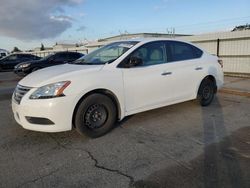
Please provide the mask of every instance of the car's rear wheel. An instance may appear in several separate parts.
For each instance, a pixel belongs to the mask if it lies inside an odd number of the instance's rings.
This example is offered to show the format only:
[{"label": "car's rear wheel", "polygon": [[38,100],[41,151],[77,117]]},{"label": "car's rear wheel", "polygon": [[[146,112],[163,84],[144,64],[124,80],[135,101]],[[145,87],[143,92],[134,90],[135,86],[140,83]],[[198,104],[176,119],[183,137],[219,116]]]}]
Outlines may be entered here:
[{"label": "car's rear wheel", "polygon": [[94,138],[99,137],[105,134],[111,130],[114,126],[117,118],[117,114],[116,107],[112,100],[107,96],[102,94],[92,94],[80,102],[75,115],[75,126],[78,132],[82,134],[85,134],[89,136]]},{"label": "car's rear wheel", "polygon": [[210,79],[207,78],[205,79],[201,82],[198,92],[198,94],[197,98],[201,106],[208,106],[213,100],[215,93],[216,89],[214,81]]}]

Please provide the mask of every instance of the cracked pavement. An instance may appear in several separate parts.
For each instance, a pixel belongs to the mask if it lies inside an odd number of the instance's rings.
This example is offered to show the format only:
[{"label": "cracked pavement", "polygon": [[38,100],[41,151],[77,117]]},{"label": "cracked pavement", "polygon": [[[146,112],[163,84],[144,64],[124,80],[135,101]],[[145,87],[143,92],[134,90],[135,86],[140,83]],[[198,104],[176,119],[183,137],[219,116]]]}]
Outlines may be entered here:
[{"label": "cracked pavement", "polygon": [[[25,130],[14,121],[10,105],[11,87],[15,87],[16,82],[12,82],[5,85],[0,84],[0,171],[0,187],[86,187],[91,188],[102,187],[112,188],[125,187],[170,187],[187,187],[218,187],[222,185],[226,187],[245,187],[250,186],[249,166],[250,156],[250,123],[250,98],[219,93],[211,106],[202,108],[194,101],[187,102],[142,113],[128,117],[118,124],[112,132],[100,138],[94,139],[79,135],[75,130],[61,133],[42,133]],[[226,174],[224,169],[230,169],[233,175],[237,175],[238,184],[216,184],[214,180],[227,181],[231,176]],[[239,143],[245,145],[235,145],[235,139],[240,139]],[[241,129],[241,136],[237,136]]]}]

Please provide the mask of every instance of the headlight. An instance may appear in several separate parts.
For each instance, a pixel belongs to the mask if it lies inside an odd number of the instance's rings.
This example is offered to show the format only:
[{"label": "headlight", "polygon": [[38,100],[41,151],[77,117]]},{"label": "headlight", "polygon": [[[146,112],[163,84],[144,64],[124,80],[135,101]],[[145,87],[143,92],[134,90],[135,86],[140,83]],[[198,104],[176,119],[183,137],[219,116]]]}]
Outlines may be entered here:
[{"label": "headlight", "polygon": [[61,81],[63,82],[59,82],[43,86],[39,88],[31,94],[30,99],[46,99],[51,98],[64,96],[63,92],[66,87],[72,82],[68,81]]},{"label": "headlight", "polygon": [[20,65],[19,64],[18,68],[25,68],[31,65],[29,64],[31,63],[25,63]]}]

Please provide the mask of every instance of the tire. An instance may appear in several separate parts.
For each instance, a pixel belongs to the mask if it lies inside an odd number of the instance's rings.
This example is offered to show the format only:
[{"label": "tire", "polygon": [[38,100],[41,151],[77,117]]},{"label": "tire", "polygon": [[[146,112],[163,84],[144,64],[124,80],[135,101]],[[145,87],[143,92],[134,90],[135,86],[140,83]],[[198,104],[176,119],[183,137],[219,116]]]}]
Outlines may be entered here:
[{"label": "tire", "polygon": [[213,100],[216,90],[215,83],[210,79],[204,79],[201,83],[199,88],[197,98],[201,106],[208,106]]},{"label": "tire", "polygon": [[102,94],[92,94],[80,102],[76,112],[74,121],[75,123],[76,130],[81,134],[85,134],[89,136],[89,137],[96,138],[102,136],[110,131],[114,126],[117,119],[117,112],[116,107],[112,100],[107,96]]}]

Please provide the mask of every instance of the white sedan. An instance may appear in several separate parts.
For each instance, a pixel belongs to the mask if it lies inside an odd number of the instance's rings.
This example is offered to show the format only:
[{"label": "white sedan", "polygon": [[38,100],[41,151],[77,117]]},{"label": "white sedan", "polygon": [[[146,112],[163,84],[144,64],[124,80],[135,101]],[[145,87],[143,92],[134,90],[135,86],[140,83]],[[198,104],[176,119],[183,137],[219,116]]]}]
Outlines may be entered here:
[{"label": "white sedan", "polygon": [[167,39],[145,39],[141,40],[135,40],[114,42],[99,49],[79,59],[73,64],[68,64],[56,66],[37,71],[22,79],[18,84],[13,94],[12,101],[12,107],[15,119],[23,128],[36,131],[51,132],[68,131],[75,127],[78,132],[87,134],[92,137],[98,137],[103,135],[112,129],[116,121],[120,121],[126,116],[140,112],[195,99],[199,101],[202,106],[206,106],[211,103],[218,88],[223,85],[223,77],[222,64],[217,57],[209,54],[192,44],[182,41]]}]

